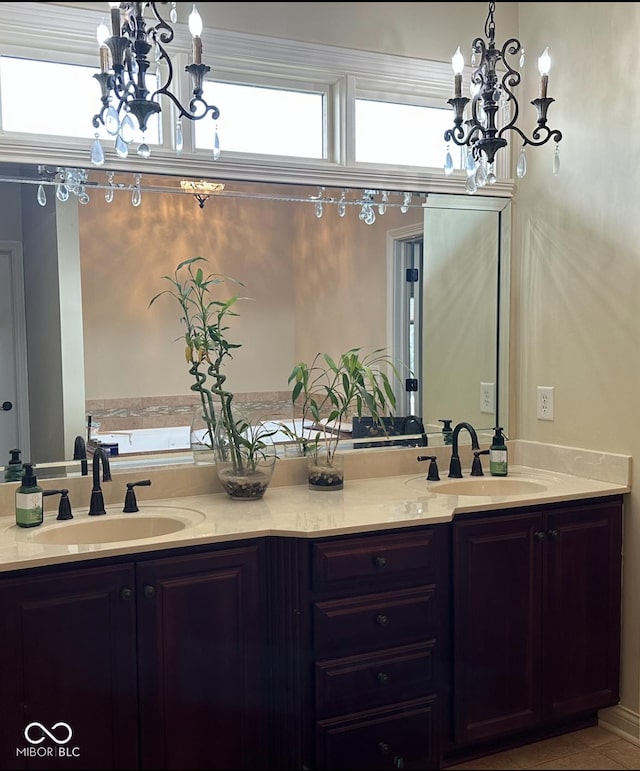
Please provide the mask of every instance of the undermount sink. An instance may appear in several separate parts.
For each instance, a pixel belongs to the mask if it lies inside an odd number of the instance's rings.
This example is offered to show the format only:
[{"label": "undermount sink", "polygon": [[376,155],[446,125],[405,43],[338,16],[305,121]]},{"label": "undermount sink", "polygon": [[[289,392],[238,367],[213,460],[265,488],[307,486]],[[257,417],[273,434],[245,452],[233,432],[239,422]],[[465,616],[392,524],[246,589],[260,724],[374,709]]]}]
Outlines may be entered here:
[{"label": "undermount sink", "polygon": [[59,523],[34,533],[32,537],[33,542],[51,545],[95,544],[147,539],[178,532],[201,521],[203,517],[199,512],[184,510],[187,515],[152,512],[148,513],[141,512],[122,515],[100,515],[72,521]]},{"label": "undermount sink", "polygon": [[[466,477],[459,479],[450,479],[429,483],[428,488],[432,493],[477,496],[506,496],[533,494],[546,491],[548,486],[540,482],[524,479],[504,477]],[[420,489],[427,489],[427,483],[424,476],[408,480],[407,485]]]}]

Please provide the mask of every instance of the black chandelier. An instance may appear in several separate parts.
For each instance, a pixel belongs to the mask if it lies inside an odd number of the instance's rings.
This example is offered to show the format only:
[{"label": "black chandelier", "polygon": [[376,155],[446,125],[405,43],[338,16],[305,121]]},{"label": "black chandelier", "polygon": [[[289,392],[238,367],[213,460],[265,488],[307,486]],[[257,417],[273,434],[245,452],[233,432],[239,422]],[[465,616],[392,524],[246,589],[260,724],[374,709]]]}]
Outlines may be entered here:
[{"label": "black chandelier", "polygon": [[[102,125],[115,140],[115,149],[119,157],[126,158],[136,127],[131,116],[135,118],[144,138],[137,149],[138,156],[149,158],[150,150],[144,139],[149,118],[162,112],[158,99],[162,95],[171,100],[177,109],[175,144],[178,153],[182,148],[182,119],[199,120],[210,114],[214,121],[219,117],[218,107],[207,103],[203,97],[203,80],[211,68],[202,62],[202,19],[194,4],[188,20],[189,30],[193,39],[192,62],[185,67],[191,78],[192,94],[188,106],[184,106],[171,90],[175,70],[166,48],[174,39],[174,30],[159,12],[158,6],[170,4],[166,2],[109,2],[110,10],[111,32],[103,22],[98,28],[97,37],[100,48],[100,73],[93,76],[100,83],[102,107],[91,122],[96,130]],[[96,165],[104,164],[104,154],[97,131],[91,150],[91,161]],[[152,63],[149,58],[150,53],[157,66],[157,80],[150,88],[147,83],[148,70]],[[174,25],[177,20],[176,2],[171,2],[170,20]],[[217,129],[214,144],[214,160],[220,156]],[[144,15],[148,7],[155,20],[148,27]]]},{"label": "black chandelier", "polygon": [[[462,95],[462,74],[465,61],[459,47],[452,58],[454,77],[454,97],[448,100],[454,111],[454,127],[445,131],[444,140],[467,148],[466,166],[467,178],[467,191],[473,193],[477,188],[496,181],[494,162],[497,151],[507,146],[506,133],[512,130],[522,138],[522,147],[516,168],[517,177],[523,177],[526,173],[525,146],[543,146],[550,138],[557,142],[552,163],[554,175],[559,172],[558,144],[562,138],[560,130],[551,130],[547,125],[547,111],[554,99],[547,96],[548,79],[550,60],[547,47],[538,60],[540,83],[539,96],[531,102],[537,112],[537,125],[529,138],[518,125],[519,105],[513,90],[520,84],[521,75],[510,63],[509,57],[519,56],[519,67],[524,67],[524,50],[516,38],[509,38],[500,49],[496,49],[494,16],[495,2],[489,2],[489,9],[484,29],[487,40],[477,37],[472,41],[472,67],[481,58],[471,77],[471,99]],[[444,169],[446,175],[453,173],[453,162],[448,146]],[[498,127],[498,113],[503,108],[508,118]],[[465,120],[465,108],[471,100],[470,116]],[[501,64],[500,76],[495,68]]]}]

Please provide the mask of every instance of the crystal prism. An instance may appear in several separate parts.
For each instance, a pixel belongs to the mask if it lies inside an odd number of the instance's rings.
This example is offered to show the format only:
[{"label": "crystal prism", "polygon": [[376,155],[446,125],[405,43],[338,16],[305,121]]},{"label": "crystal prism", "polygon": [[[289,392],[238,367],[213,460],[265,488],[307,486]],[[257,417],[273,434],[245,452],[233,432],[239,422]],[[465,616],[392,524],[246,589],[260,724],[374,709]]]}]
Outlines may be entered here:
[{"label": "crystal prism", "polygon": [[516,174],[518,178],[523,178],[526,174],[527,168],[525,152],[524,147],[523,147],[520,154],[517,164],[516,169]]},{"label": "crystal prism", "polygon": [[172,1],[172,7],[170,13],[170,18],[171,22],[175,24],[177,22],[178,18],[176,7],[176,3]]},{"label": "crystal prism", "polygon": [[520,52],[520,56],[519,63],[520,68],[523,68],[525,64],[525,51],[524,47],[522,47]]},{"label": "crystal prism", "polygon": [[56,187],[56,195],[57,199],[63,202],[67,201],[69,197],[69,190],[65,183],[58,183]]},{"label": "crystal prism", "polygon": [[476,171],[475,176],[475,180],[478,187],[483,187],[488,183],[487,174],[484,162],[480,162]]},{"label": "crystal prism", "polygon": [[183,149],[184,144],[183,137],[182,124],[181,120],[177,120],[175,130],[175,145],[176,153],[181,153]]},{"label": "crystal prism", "polygon": [[560,171],[560,164],[559,149],[557,144],[553,156],[553,175],[558,175]]},{"label": "crystal prism", "polygon": [[146,142],[142,142],[137,149],[137,154],[143,158],[149,158],[151,153],[150,148]]},{"label": "crystal prism", "polygon": [[37,192],[37,201],[39,205],[44,207],[47,203],[46,193],[43,184],[39,184]]},{"label": "crystal prism", "polygon": [[121,128],[120,135],[123,141],[128,144],[133,140],[135,133],[135,126],[130,114],[127,114],[124,118],[122,122]]},{"label": "crystal prism", "polygon": [[134,207],[140,206],[141,202],[141,191],[139,187],[135,186],[132,191],[131,202]]},{"label": "crystal prism", "polygon": [[473,194],[477,192],[477,186],[475,177],[475,173],[474,175],[468,175],[465,185],[465,191],[470,194]]},{"label": "crystal prism", "polygon": [[99,166],[104,164],[105,160],[104,152],[102,146],[98,137],[96,136],[91,146],[90,159],[94,165]]},{"label": "crystal prism", "polygon": [[105,192],[105,197],[104,195],[105,200],[107,203],[111,203],[113,201],[114,197],[114,190],[112,186],[110,186]]},{"label": "crystal prism", "polygon": [[444,173],[448,176],[452,174],[454,170],[454,166],[452,157],[448,149],[447,150],[444,167]]},{"label": "crystal prism", "polygon": [[128,157],[128,147],[127,143],[123,139],[120,133],[116,138],[115,145],[115,149],[117,154],[120,158],[124,159]]},{"label": "crystal prism", "polygon": [[214,139],[213,156],[213,160],[218,160],[221,154],[219,136],[216,128]]},{"label": "crystal prism", "polygon": [[115,136],[118,132],[120,127],[120,123],[118,114],[114,107],[110,105],[107,111],[105,121],[105,128],[108,134]]},{"label": "crystal prism", "polygon": [[466,172],[468,176],[474,175],[476,168],[476,163],[474,159],[471,151],[468,150],[466,160]]}]

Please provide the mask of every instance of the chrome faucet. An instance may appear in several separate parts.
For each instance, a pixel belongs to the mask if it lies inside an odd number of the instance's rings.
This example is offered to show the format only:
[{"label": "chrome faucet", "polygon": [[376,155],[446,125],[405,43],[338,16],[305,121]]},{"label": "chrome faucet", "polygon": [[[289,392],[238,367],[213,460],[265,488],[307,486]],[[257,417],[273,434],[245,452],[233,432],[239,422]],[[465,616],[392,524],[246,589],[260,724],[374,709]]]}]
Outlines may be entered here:
[{"label": "chrome faucet", "polygon": [[479,450],[480,448],[476,431],[470,423],[466,422],[460,422],[454,428],[452,434],[452,453],[451,457],[448,478],[463,478],[459,456],[458,444],[459,434],[462,429],[466,429],[471,437],[472,447],[473,450]]},{"label": "chrome faucet", "polygon": [[93,516],[106,514],[100,480],[100,464],[102,464],[102,482],[111,481],[111,475],[108,454],[102,446],[97,446],[93,452],[93,461],[92,465],[93,481],[93,488],[91,494],[90,505],[88,514]]}]

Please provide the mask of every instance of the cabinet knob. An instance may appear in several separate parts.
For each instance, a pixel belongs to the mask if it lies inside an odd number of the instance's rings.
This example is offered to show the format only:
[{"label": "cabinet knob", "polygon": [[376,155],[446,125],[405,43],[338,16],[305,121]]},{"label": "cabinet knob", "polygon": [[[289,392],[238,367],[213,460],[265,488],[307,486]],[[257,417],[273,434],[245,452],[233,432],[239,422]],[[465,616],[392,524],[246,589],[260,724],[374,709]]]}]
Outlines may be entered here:
[{"label": "cabinet knob", "polygon": [[155,587],[152,585],[145,585],[143,588],[143,594],[145,598],[153,598],[155,595]]},{"label": "cabinet knob", "polygon": [[549,531],[549,535],[553,537],[557,537],[559,535],[559,531],[556,529],[552,529]]},{"label": "cabinet knob", "polygon": [[376,621],[379,626],[386,627],[389,623],[389,617],[383,614],[378,614],[376,617]]},{"label": "cabinet knob", "polygon": [[544,532],[540,531],[536,531],[535,534],[536,539],[541,540],[543,540],[545,536]]},{"label": "cabinet knob", "polygon": [[381,685],[385,685],[389,682],[389,677],[387,673],[383,672],[379,672],[376,676],[377,682]]},{"label": "cabinet knob", "polygon": [[377,746],[379,751],[384,755],[387,755],[391,753],[391,748],[389,744],[385,742],[379,742]]},{"label": "cabinet knob", "polygon": [[381,556],[376,556],[374,560],[375,566],[379,568],[385,568],[387,565],[387,561],[385,557]]},{"label": "cabinet knob", "polygon": [[133,596],[133,593],[132,589],[128,588],[122,588],[120,592],[121,599],[127,601],[131,600]]}]

